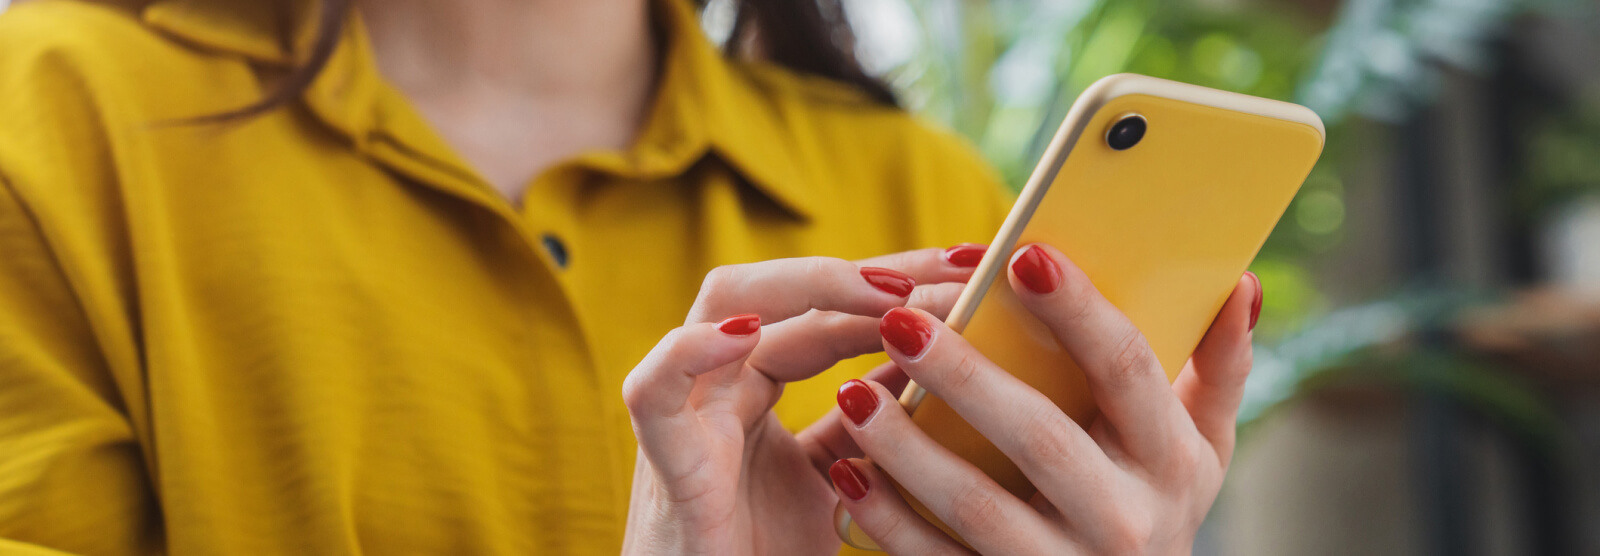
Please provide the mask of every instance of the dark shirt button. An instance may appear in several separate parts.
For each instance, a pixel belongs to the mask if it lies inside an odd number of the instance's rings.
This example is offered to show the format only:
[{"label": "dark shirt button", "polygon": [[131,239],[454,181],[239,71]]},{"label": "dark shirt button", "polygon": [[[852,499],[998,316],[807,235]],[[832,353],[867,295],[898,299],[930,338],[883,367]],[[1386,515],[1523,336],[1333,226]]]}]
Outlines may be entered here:
[{"label": "dark shirt button", "polygon": [[551,234],[544,234],[541,239],[543,245],[551,257],[558,266],[563,269],[567,267],[569,262],[569,257],[567,249],[561,240]]}]

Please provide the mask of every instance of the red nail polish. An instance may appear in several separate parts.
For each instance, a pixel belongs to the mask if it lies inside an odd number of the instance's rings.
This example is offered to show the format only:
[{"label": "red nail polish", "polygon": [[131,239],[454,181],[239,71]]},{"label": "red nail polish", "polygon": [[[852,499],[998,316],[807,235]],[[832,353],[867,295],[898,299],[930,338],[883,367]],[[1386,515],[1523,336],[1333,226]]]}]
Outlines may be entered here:
[{"label": "red nail polish", "polygon": [[987,249],[987,245],[966,243],[953,246],[945,250],[943,254],[946,261],[956,266],[968,268],[976,267],[981,261]]},{"label": "red nail polish", "polygon": [[870,486],[865,475],[848,460],[840,458],[829,467],[829,474],[835,486],[847,497],[853,501],[860,501],[869,493]]},{"label": "red nail polish", "polygon": [[716,327],[725,334],[736,336],[743,336],[751,334],[759,330],[761,324],[760,317],[755,314],[742,314],[721,321]]},{"label": "red nail polish", "polygon": [[900,297],[906,297],[911,294],[915,286],[915,280],[908,275],[891,269],[875,267],[864,267],[860,269],[861,275],[872,285],[881,290]]},{"label": "red nail polish", "polygon": [[860,380],[852,379],[841,385],[837,393],[837,402],[842,411],[854,423],[859,426],[872,416],[878,408],[879,402],[877,397],[870,387]]},{"label": "red nail polish", "polygon": [[893,308],[880,320],[880,334],[897,350],[906,356],[913,358],[922,353],[934,332],[931,326],[913,311],[903,308]]},{"label": "red nail polish", "polygon": [[1258,276],[1252,272],[1248,271],[1246,273],[1255,283],[1255,292],[1252,303],[1248,330],[1253,331],[1257,323],[1262,305],[1263,299],[1263,290]]},{"label": "red nail polish", "polygon": [[1048,294],[1054,292],[1059,286],[1061,279],[1061,270],[1038,245],[1028,245],[1016,258],[1012,265],[1012,270],[1019,280],[1027,288],[1037,294]]}]

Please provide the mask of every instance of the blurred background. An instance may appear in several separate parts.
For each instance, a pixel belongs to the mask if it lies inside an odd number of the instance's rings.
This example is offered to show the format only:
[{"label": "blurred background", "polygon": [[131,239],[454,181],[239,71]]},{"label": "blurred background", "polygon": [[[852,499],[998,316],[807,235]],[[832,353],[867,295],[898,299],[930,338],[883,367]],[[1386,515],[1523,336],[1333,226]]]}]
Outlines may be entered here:
[{"label": "blurred background", "polygon": [[[1305,104],[1329,124],[1323,157],[1252,267],[1268,292],[1256,336],[1257,358],[1242,411],[1240,446],[1223,492],[1200,535],[1198,554],[1600,554],[1600,1],[1576,0],[844,0],[845,14],[856,30],[856,48],[870,70],[886,77],[913,111],[971,138],[1014,187],[1019,187],[1080,90],[1101,76],[1128,71]],[[735,0],[711,0],[702,19],[713,39],[727,36]]]},{"label": "blurred background", "polygon": [[[845,14],[856,30],[856,49],[871,70],[888,78],[911,109],[972,139],[1015,187],[1020,186],[1079,91],[1102,75],[1129,71],[1305,104],[1326,120],[1329,139],[1324,155],[1253,266],[1268,291],[1256,336],[1258,356],[1243,409],[1240,446],[1223,493],[1202,532],[1197,554],[1600,554],[1600,3],[1587,0],[845,0]],[[712,38],[727,35],[733,1],[715,0],[703,15]]]}]

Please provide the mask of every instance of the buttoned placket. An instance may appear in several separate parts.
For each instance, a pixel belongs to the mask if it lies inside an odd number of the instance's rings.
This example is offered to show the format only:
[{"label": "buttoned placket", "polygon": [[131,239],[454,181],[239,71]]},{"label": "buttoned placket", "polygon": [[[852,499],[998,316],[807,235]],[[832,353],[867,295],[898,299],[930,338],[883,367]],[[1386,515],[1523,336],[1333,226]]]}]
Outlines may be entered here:
[{"label": "buttoned placket", "polygon": [[[371,61],[360,20],[353,17],[345,42],[320,78],[306,93],[307,106],[334,130],[344,132],[356,153],[404,178],[398,187],[424,187],[464,202],[488,215],[495,223],[514,236],[529,270],[537,275],[528,286],[536,289],[541,281],[554,288],[560,306],[531,306],[526,308],[563,321],[582,358],[582,369],[550,369],[544,372],[580,372],[587,387],[595,389],[602,404],[599,419],[627,423],[620,396],[601,391],[608,382],[600,375],[599,358],[572,284],[573,266],[580,263],[575,226],[569,210],[562,210],[546,196],[553,187],[533,188],[524,203],[546,208],[533,214],[521,211],[470,168],[397,91],[383,83]],[[631,437],[605,443],[614,478],[631,475],[620,466],[631,459]],[[609,483],[613,507],[626,508],[630,488],[627,481]],[[564,262],[558,259],[541,238],[560,233],[566,253]],[[532,321],[528,323],[535,328],[548,328]],[[541,296],[530,290],[531,299]],[[612,426],[607,430],[629,430]]]},{"label": "buttoned placket", "polygon": [[[570,324],[585,359],[584,373],[591,387],[600,388],[609,382],[601,376],[594,338],[575,295],[572,279],[576,266],[582,264],[581,237],[571,211],[571,189],[560,184],[574,184],[579,180],[555,179],[563,173],[584,171],[576,165],[565,164],[543,174],[531,184],[519,210],[472,171],[408,149],[394,137],[379,132],[364,150],[374,161],[408,178],[406,186],[429,188],[468,203],[490,215],[519,239],[518,243],[551,285],[558,288],[562,306],[559,310]],[[623,469],[624,464],[632,461],[631,440],[630,436],[605,442],[612,477],[631,477],[631,469]],[[611,423],[627,424],[629,419],[618,395],[610,396],[600,391],[601,406],[595,418]],[[628,481],[614,481],[609,484],[614,507],[626,509],[630,491]],[[566,252],[564,261],[545,244],[547,237],[558,238]],[[625,426],[613,426],[607,430],[630,430]],[[546,372],[563,372],[567,370],[552,369]],[[625,521],[625,514],[615,517]],[[529,308],[542,310],[554,308]]]},{"label": "buttoned placket", "polygon": [[[588,152],[533,179],[521,207],[514,206],[476,174],[408,103],[379,76],[359,13],[353,14],[333,57],[304,96],[304,107],[334,133],[349,141],[353,152],[398,176],[396,187],[425,188],[468,204],[490,218],[512,243],[529,288],[555,288],[559,306],[529,307],[551,321],[539,324],[548,337],[551,326],[568,326],[586,368],[579,369],[593,385],[609,384],[622,377],[601,377],[603,359],[575,294],[587,263],[605,255],[589,252],[579,220],[583,188],[610,180],[671,184],[701,160],[713,158],[804,223],[818,203],[805,162],[810,154],[794,139],[815,133],[804,120],[776,107],[755,66],[734,67],[698,32],[698,17],[690,0],[658,0],[653,4],[663,28],[670,30],[655,105],[636,144],[625,152]],[[277,28],[257,23],[277,20],[279,3],[216,2],[212,0],[157,0],[142,10],[145,23],[190,43],[283,71],[305,58],[286,49]],[[609,443],[616,506],[626,512],[634,439],[624,431]],[[600,392],[599,417],[610,423],[609,430],[629,431],[629,419],[618,392]],[[311,36],[310,15],[300,10],[292,49],[303,55]]]}]

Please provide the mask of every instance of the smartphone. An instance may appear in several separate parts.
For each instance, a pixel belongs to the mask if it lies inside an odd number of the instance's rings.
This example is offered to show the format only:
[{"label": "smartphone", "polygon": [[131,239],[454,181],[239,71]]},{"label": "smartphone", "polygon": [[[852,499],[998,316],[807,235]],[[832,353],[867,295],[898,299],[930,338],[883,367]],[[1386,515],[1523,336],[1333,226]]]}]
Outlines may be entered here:
[{"label": "smartphone", "polygon": [[[1322,153],[1325,131],[1319,116],[1303,106],[1133,74],[1118,74],[1097,81],[1077,98],[946,322],[993,362],[1049,397],[1077,422],[1087,424],[1097,412],[1081,371],[1048,330],[1019,303],[1006,278],[1005,267],[1018,245],[1039,242],[1055,246],[1082,268],[1101,293],[1142,331],[1171,381],[1176,377]],[[899,402],[930,437],[969,461],[1021,499],[1028,500],[1036,490],[1015,465],[944,402],[913,383],[905,388]],[[877,548],[840,507],[835,514],[841,540],[858,548]],[[939,528],[950,531],[903,489],[908,502]]]}]

